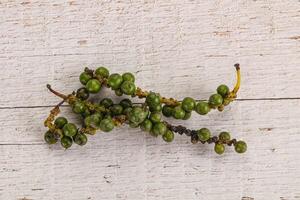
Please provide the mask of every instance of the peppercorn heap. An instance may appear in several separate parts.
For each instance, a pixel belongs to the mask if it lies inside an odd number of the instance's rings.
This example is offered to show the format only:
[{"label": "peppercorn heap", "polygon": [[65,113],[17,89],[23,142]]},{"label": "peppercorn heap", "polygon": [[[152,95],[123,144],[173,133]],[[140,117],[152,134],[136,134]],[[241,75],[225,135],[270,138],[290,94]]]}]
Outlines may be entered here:
[{"label": "peppercorn heap", "polygon": [[[172,142],[174,139],[174,133],[183,134],[191,138],[191,142],[195,144],[199,142],[203,144],[206,143],[215,145],[214,149],[217,154],[223,154],[225,150],[225,145],[229,146],[233,145],[237,153],[244,153],[247,149],[246,142],[232,139],[229,132],[222,132],[217,136],[212,136],[208,128],[202,128],[198,130],[192,130],[188,129],[183,126],[175,126],[163,120],[162,115],[166,117],[172,117],[176,119],[186,120],[191,117],[192,111],[196,111],[199,115],[205,115],[212,109],[217,109],[221,111],[235,99],[240,86],[240,67],[236,63],[237,77],[237,82],[232,92],[227,85],[220,85],[217,89],[217,93],[211,95],[208,101],[197,101],[190,97],[186,97],[181,101],[171,98],[162,97],[159,93],[145,91],[135,86],[135,78],[133,74],[128,72],[121,75],[116,73],[112,74],[104,67],[99,67],[95,71],[87,68],[80,75],[79,80],[84,86],[71,94],[67,95],[62,94],[52,89],[50,85],[46,87],[55,95],[64,100],[52,109],[44,124],[49,130],[45,133],[44,138],[48,144],[55,144],[60,140],[61,145],[66,149],[70,148],[73,142],[81,146],[87,143],[87,135],[94,135],[98,129],[106,133],[111,131],[117,126],[127,124],[134,129],[138,127],[155,137],[161,136],[165,142]],[[95,103],[89,100],[90,94],[98,94],[103,87],[111,88],[117,96],[127,95],[133,97],[144,98],[145,102],[140,105],[134,105],[130,99],[125,98],[116,104],[109,98],[104,98]],[[82,127],[78,128],[75,124],[71,123],[64,117],[57,117],[60,112],[60,106],[66,102],[71,106],[73,112],[81,116],[82,120]]]}]

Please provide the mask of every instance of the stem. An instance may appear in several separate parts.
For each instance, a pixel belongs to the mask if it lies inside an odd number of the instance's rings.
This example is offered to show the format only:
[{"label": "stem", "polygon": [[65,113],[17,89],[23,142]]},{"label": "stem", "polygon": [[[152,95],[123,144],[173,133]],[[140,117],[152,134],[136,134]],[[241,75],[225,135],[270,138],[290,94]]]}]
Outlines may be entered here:
[{"label": "stem", "polygon": [[67,96],[56,91],[52,89],[51,85],[49,84],[46,85],[46,86],[50,92],[51,92],[57,96],[65,100],[69,99],[68,98]]},{"label": "stem", "polygon": [[238,63],[234,65],[236,69],[237,76],[237,80],[234,88],[231,92],[230,91],[229,98],[236,98],[237,96],[237,94],[239,90],[241,83],[241,75],[240,70],[240,66]]}]

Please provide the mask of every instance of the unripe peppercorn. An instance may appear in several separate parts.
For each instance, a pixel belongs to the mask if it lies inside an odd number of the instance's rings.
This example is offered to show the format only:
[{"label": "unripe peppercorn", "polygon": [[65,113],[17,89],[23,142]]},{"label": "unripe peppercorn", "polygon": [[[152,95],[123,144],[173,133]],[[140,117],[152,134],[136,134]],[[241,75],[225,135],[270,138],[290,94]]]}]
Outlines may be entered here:
[{"label": "unripe peppercorn", "polygon": [[114,91],[116,96],[122,96],[123,94],[122,90],[121,89],[117,89]]},{"label": "unripe peppercorn", "polygon": [[223,101],[223,97],[219,94],[214,94],[210,96],[209,101],[209,102],[212,106],[217,107],[221,105],[222,105]]},{"label": "unripe peppercorn", "polygon": [[74,104],[72,109],[74,113],[79,114],[85,113],[84,112],[86,108],[85,104],[81,101],[76,101]]},{"label": "unripe peppercorn", "polygon": [[144,111],[141,107],[135,106],[134,106],[128,115],[128,117],[129,121],[133,123],[138,124],[142,123],[146,118],[148,114],[148,113]]},{"label": "unripe peppercorn", "polygon": [[55,144],[58,140],[59,139],[55,138],[54,134],[50,131],[47,131],[44,136],[44,138],[45,142],[51,145],[51,144]]},{"label": "unripe peppercorn", "polygon": [[167,130],[165,134],[164,133],[162,137],[165,142],[169,142],[168,143],[173,141],[174,139],[174,134],[171,130]]},{"label": "unripe peppercorn", "polygon": [[225,149],[225,146],[222,144],[216,143],[214,149],[216,153],[220,155],[224,153]]},{"label": "unripe peppercorn", "polygon": [[76,97],[77,97],[82,100],[87,100],[89,97],[89,92],[85,87],[81,87],[83,88],[78,89],[76,93]]},{"label": "unripe peppercorn", "polygon": [[154,125],[152,129],[152,133],[154,134],[154,136],[162,135],[166,133],[167,129],[166,125],[164,123],[160,122],[155,124]]},{"label": "unripe peppercorn", "polygon": [[225,97],[229,94],[230,90],[228,86],[226,85],[220,85],[217,89],[218,94],[219,94],[223,97]]},{"label": "unripe peppercorn", "polygon": [[182,106],[183,110],[185,110],[187,112],[192,112],[194,110],[196,103],[194,99],[190,97],[187,97],[183,99]]},{"label": "unripe peppercorn", "polygon": [[133,83],[135,82],[135,78],[133,74],[128,72],[127,72],[123,74],[122,77],[124,81],[134,82]]},{"label": "unripe peppercorn", "polygon": [[226,132],[221,132],[219,135],[219,139],[222,141],[226,142],[230,141],[231,137],[230,138],[230,133]]},{"label": "unripe peppercorn", "polygon": [[84,85],[85,85],[89,82],[88,81],[92,79],[92,76],[85,72],[81,73],[81,74],[79,78],[80,82]]},{"label": "unripe peppercorn", "polygon": [[141,130],[148,132],[150,132],[152,128],[153,124],[152,123],[149,119],[145,119],[140,125]]},{"label": "unripe peppercorn", "polygon": [[72,123],[67,123],[69,124],[66,124],[63,128],[64,135],[70,137],[74,137],[72,136],[76,135],[77,131],[78,131],[76,125]]},{"label": "unripe peppercorn", "polygon": [[113,103],[112,99],[108,98],[105,98],[101,100],[100,104],[104,106],[106,108],[108,108],[113,105]]},{"label": "unripe peppercorn", "polygon": [[149,106],[153,106],[161,104],[160,103],[160,97],[156,94],[152,92],[150,92],[150,93],[146,98],[146,102]]},{"label": "unripe peppercorn", "polygon": [[245,153],[247,150],[247,144],[243,141],[239,141],[233,146],[235,147],[235,151],[238,153]]},{"label": "unripe peppercorn", "polygon": [[190,118],[192,114],[191,112],[185,112],[185,116],[184,116],[183,120],[187,120],[190,119]]},{"label": "unripe peppercorn", "polygon": [[104,132],[109,132],[113,130],[114,128],[114,124],[112,120],[110,119],[106,119],[108,118],[104,119],[100,122],[100,129]]},{"label": "unripe peppercorn", "polygon": [[150,119],[153,123],[157,123],[160,122],[162,117],[160,112],[152,112],[150,115],[149,119],[150,117]]},{"label": "unripe peppercorn", "polygon": [[136,88],[135,84],[132,82],[128,81],[124,81],[121,85],[121,90],[124,94],[128,95],[132,95],[135,94]]},{"label": "unripe peppercorn", "polygon": [[68,123],[67,119],[64,117],[58,117],[55,121],[54,123],[56,127],[60,129],[64,127],[64,125]]},{"label": "unripe peppercorn", "polygon": [[197,131],[197,133],[198,137],[200,141],[205,142],[210,139],[211,135],[211,131],[210,133],[209,129],[205,128],[203,128]]},{"label": "unripe peppercorn", "polygon": [[108,78],[109,76],[109,72],[107,68],[103,67],[100,67],[96,69],[95,73],[96,75],[101,77],[102,78]]},{"label": "unripe peppercorn", "polygon": [[124,100],[121,100],[119,104],[124,108],[122,109],[125,109],[131,107],[132,107],[132,104],[131,100],[127,99],[122,99]]},{"label": "unripe peppercorn", "polygon": [[186,113],[185,112],[182,108],[181,106],[178,106],[174,108],[173,117],[176,119],[183,119],[184,118]]},{"label": "unripe peppercorn", "polygon": [[103,117],[101,113],[95,113],[85,118],[84,121],[85,125],[88,127],[98,128],[100,125],[100,123]]},{"label": "unripe peppercorn", "polygon": [[121,115],[123,111],[123,107],[120,105],[116,104],[112,106],[111,105],[110,109],[113,115]]},{"label": "unripe peppercorn", "polygon": [[79,133],[75,135],[74,138],[73,137],[75,143],[81,146],[85,145],[87,142],[87,136],[86,135],[82,133]]},{"label": "unripe peppercorn", "polygon": [[89,92],[94,94],[99,92],[101,89],[101,83],[96,79],[91,79],[91,81],[90,79],[86,85],[86,87]]},{"label": "unripe peppercorn", "polygon": [[71,147],[73,142],[71,137],[65,136],[61,139],[61,143],[62,147],[65,147],[63,148],[67,149]]},{"label": "unripe peppercorn", "polygon": [[115,90],[119,89],[123,81],[123,79],[121,75],[116,73],[112,74],[109,77],[107,82],[110,87],[114,90]]},{"label": "unripe peppercorn", "polygon": [[161,104],[156,104],[158,105],[153,105],[149,107],[149,110],[152,112],[158,111],[159,113],[162,109],[162,108]]},{"label": "unripe peppercorn", "polygon": [[128,117],[130,112],[132,111],[132,107],[127,107],[129,108],[125,108],[123,111],[123,114],[127,116]]},{"label": "unripe peppercorn", "polygon": [[203,101],[201,101],[196,105],[195,110],[196,112],[201,115],[206,115],[209,111],[210,113],[210,107],[208,103]]},{"label": "unripe peppercorn", "polygon": [[174,109],[171,107],[167,105],[164,105],[162,109],[162,111],[163,115],[167,117],[171,117],[173,115]]}]

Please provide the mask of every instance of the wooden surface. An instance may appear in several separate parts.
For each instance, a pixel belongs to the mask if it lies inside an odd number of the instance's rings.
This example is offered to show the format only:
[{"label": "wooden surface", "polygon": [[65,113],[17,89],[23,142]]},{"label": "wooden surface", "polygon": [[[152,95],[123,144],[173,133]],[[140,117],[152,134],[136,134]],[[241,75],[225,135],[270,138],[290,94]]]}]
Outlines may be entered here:
[{"label": "wooden surface", "polygon": [[[0,103],[0,199],[53,200],[148,199],[188,200],[192,199],[257,200],[292,200],[300,199],[300,64],[300,2],[296,0],[242,0],[238,1],[228,0],[146,0],[142,1],[80,0],[67,1],[57,0],[0,0],[0,78],[2,85]],[[60,101],[46,90],[45,83],[50,83],[56,88],[67,93],[79,87],[78,76],[85,66],[95,67],[101,65],[108,66],[112,72],[135,72],[139,86],[159,92],[165,96],[171,96],[181,99],[187,95],[199,99],[207,99],[221,82],[232,86],[235,78],[233,65],[238,61],[242,68],[242,86],[238,100],[225,109],[223,113],[213,112],[206,116],[193,115],[191,120],[183,122],[171,121],[196,129],[208,126],[215,134],[223,130],[230,130],[233,136],[247,141],[249,149],[245,155],[238,155],[230,148],[222,157],[215,154],[211,145],[191,145],[186,137],[178,135],[172,144],[166,144],[158,138],[153,138],[137,129],[119,128],[108,134],[102,133],[89,138],[89,143],[84,147],[75,146],[65,152],[58,146],[50,147],[43,142],[43,121],[54,104]],[[69,107],[64,107],[63,112],[76,122],[77,118],[71,115]],[[102,95],[113,95],[107,89]]]}]

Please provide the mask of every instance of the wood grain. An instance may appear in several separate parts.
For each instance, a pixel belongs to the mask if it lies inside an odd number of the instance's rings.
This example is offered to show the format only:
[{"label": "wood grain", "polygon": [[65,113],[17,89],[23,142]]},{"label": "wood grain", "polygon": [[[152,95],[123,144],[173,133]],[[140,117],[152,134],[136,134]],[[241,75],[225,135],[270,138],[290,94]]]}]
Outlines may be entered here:
[{"label": "wood grain", "polygon": [[[125,1],[43,0],[0,0],[0,80],[2,84],[0,103],[0,199],[54,200],[143,199],[190,199],[293,200],[300,199],[299,117],[300,111],[300,2],[296,0],[279,1],[275,0],[211,0],[163,0]],[[62,92],[69,93],[79,87],[78,76],[85,66],[94,68],[101,65],[108,66],[112,72],[135,72],[140,87],[180,99],[189,96],[199,99],[207,99],[221,82],[233,86],[235,78],[233,64],[239,62],[242,67],[242,86],[238,99],[222,113],[214,112],[204,117],[194,115],[191,120],[182,122],[171,120],[176,124],[183,124],[192,128],[208,127],[216,134],[222,130],[231,131],[233,136],[247,141],[250,150],[244,155],[238,155],[230,148],[224,156],[214,155],[211,145],[191,145],[186,137],[178,136],[173,144],[166,144],[158,138],[153,138],[137,129],[121,128],[109,134],[100,133],[89,138],[89,142],[84,148],[76,147],[64,152],[58,145],[50,147],[43,142],[42,135],[45,130],[42,123],[52,106],[60,101],[47,91],[45,85],[49,83]],[[73,121],[78,122],[68,107],[63,107],[63,113]],[[108,89],[98,96],[113,95]]]}]

